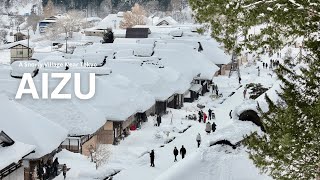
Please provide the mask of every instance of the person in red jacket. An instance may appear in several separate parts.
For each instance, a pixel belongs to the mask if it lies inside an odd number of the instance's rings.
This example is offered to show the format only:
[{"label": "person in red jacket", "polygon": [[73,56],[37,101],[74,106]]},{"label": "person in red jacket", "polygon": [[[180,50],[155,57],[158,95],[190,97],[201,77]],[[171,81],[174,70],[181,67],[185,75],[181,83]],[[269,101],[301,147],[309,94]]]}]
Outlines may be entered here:
[{"label": "person in red jacket", "polygon": [[207,116],[206,113],[203,113],[204,119],[204,123],[206,123]]}]

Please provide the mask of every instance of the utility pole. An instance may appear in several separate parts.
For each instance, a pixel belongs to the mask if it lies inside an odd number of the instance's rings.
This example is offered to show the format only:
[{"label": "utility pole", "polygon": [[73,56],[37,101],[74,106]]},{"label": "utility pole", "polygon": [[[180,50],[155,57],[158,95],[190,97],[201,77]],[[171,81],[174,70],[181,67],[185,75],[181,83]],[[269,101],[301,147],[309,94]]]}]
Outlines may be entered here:
[{"label": "utility pole", "polygon": [[64,26],[66,35],[65,39],[66,41],[66,52],[64,53],[67,53],[67,42],[68,38],[67,34],[67,30],[66,26]]},{"label": "utility pole", "polygon": [[29,32],[29,27],[27,32],[28,32],[27,40],[28,38],[27,42],[29,42],[27,44],[28,48],[28,54],[27,52],[28,58],[29,61],[30,57],[30,53],[29,55],[30,51],[29,43],[30,40],[29,41],[30,37]]}]

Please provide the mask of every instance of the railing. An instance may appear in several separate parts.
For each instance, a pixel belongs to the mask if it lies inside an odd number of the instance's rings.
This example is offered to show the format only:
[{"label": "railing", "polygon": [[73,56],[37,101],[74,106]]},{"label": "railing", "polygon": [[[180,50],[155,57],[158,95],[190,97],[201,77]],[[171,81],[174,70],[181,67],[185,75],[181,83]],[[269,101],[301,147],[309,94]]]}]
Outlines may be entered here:
[{"label": "railing", "polygon": [[17,163],[13,163],[11,164],[0,171],[0,179],[3,179],[4,178],[16,170],[22,166],[21,163],[15,164]]}]

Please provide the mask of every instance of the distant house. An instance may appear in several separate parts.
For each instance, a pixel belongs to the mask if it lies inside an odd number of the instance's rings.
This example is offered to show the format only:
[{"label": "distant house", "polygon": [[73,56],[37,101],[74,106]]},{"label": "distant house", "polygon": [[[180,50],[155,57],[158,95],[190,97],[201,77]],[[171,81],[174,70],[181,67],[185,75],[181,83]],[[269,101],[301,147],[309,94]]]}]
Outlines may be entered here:
[{"label": "distant house", "polygon": [[120,12],[116,14],[110,14],[107,16],[101,21],[99,23],[96,27],[95,29],[100,30],[107,30],[109,28],[115,29],[119,29],[120,23],[123,19],[123,12]]},{"label": "distant house", "polygon": [[33,45],[30,41],[29,46],[26,40],[23,41],[18,41],[14,43],[10,43],[8,47],[9,50],[10,48],[11,56],[11,63],[17,60],[27,60],[31,59],[32,56],[34,51]]},{"label": "distant house", "polygon": [[187,102],[193,102],[198,99],[198,98],[200,95],[202,91],[202,86],[199,84],[192,84],[190,88],[184,95],[184,101]]},{"label": "distant house", "polygon": [[34,152],[35,148],[34,146],[21,143],[22,142],[15,141],[8,135],[3,131],[0,131],[0,160],[1,158],[0,167],[0,179],[5,180],[24,179],[24,168],[22,164],[23,158],[30,154]]},{"label": "distant house", "polygon": [[148,36],[151,32],[149,28],[127,28],[126,31],[126,38],[148,38]]},{"label": "distant house", "polygon": [[14,34],[14,42],[25,40],[29,37],[28,36],[20,32],[18,32]]},{"label": "distant house", "polygon": [[41,33],[45,33],[47,28],[51,25],[55,24],[56,22],[56,18],[55,18],[51,17],[53,18],[48,18],[39,22],[39,32]]},{"label": "distant house", "polygon": [[178,24],[178,22],[174,20],[171,16],[167,16],[167,17],[162,18],[157,21],[155,25],[158,26],[169,26]]}]

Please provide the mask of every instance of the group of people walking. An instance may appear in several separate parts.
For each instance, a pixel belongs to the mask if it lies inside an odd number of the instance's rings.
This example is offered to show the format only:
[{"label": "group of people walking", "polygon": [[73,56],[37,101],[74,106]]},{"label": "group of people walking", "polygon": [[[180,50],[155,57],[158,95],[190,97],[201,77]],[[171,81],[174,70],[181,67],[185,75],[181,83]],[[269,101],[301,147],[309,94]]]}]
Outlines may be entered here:
[{"label": "group of people walking", "polygon": [[[58,176],[59,163],[58,158],[54,158],[56,159],[52,162],[52,160],[48,160],[46,164],[42,161],[39,163],[38,167],[35,168],[34,179],[46,180]],[[65,180],[66,177],[67,169],[67,168],[66,164],[63,164],[62,169],[63,175]]]},{"label": "group of people walking", "polygon": [[207,118],[210,120],[215,119],[215,112],[214,114],[213,110],[209,109],[208,112],[208,116],[205,112],[204,113],[201,109],[198,113],[199,120],[198,118],[199,123],[203,122],[206,123]]},{"label": "group of people walking", "polygon": [[263,68],[268,69],[269,66],[269,69],[272,69],[274,66],[275,68],[279,66],[279,60],[276,60],[270,59],[270,63],[269,64],[264,62],[263,63]]},{"label": "group of people walking", "polygon": [[[174,162],[175,162],[179,161],[177,159],[177,157],[179,154],[180,153],[182,159],[184,159],[185,155],[186,157],[186,152],[187,152],[185,147],[184,146],[183,144],[179,151],[177,148],[178,147],[174,147],[173,153],[174,157]],[[154,150],[151,150],[151,152],[149,152],[150,158],[150,167],[155,167],[155,162],[154,164],[155,158],[155,154]]]},{"label": "group of people walking", "polygon": [[217,84],[212,84],[212,93],[214,93],[215,91],[216,96],[219,96],[219,90]]},{"label": "group of people walking", "polygon": [[173,155],[174,153],[174,159],[175,157],[174,162],[178,161],[177,160],[177,157],[179,153],[180,152],[180,154],[183,160],[186,154],[186,150],[184,146],[182,145],[179,152],[176,146],[175,148],[174,146]]}]

